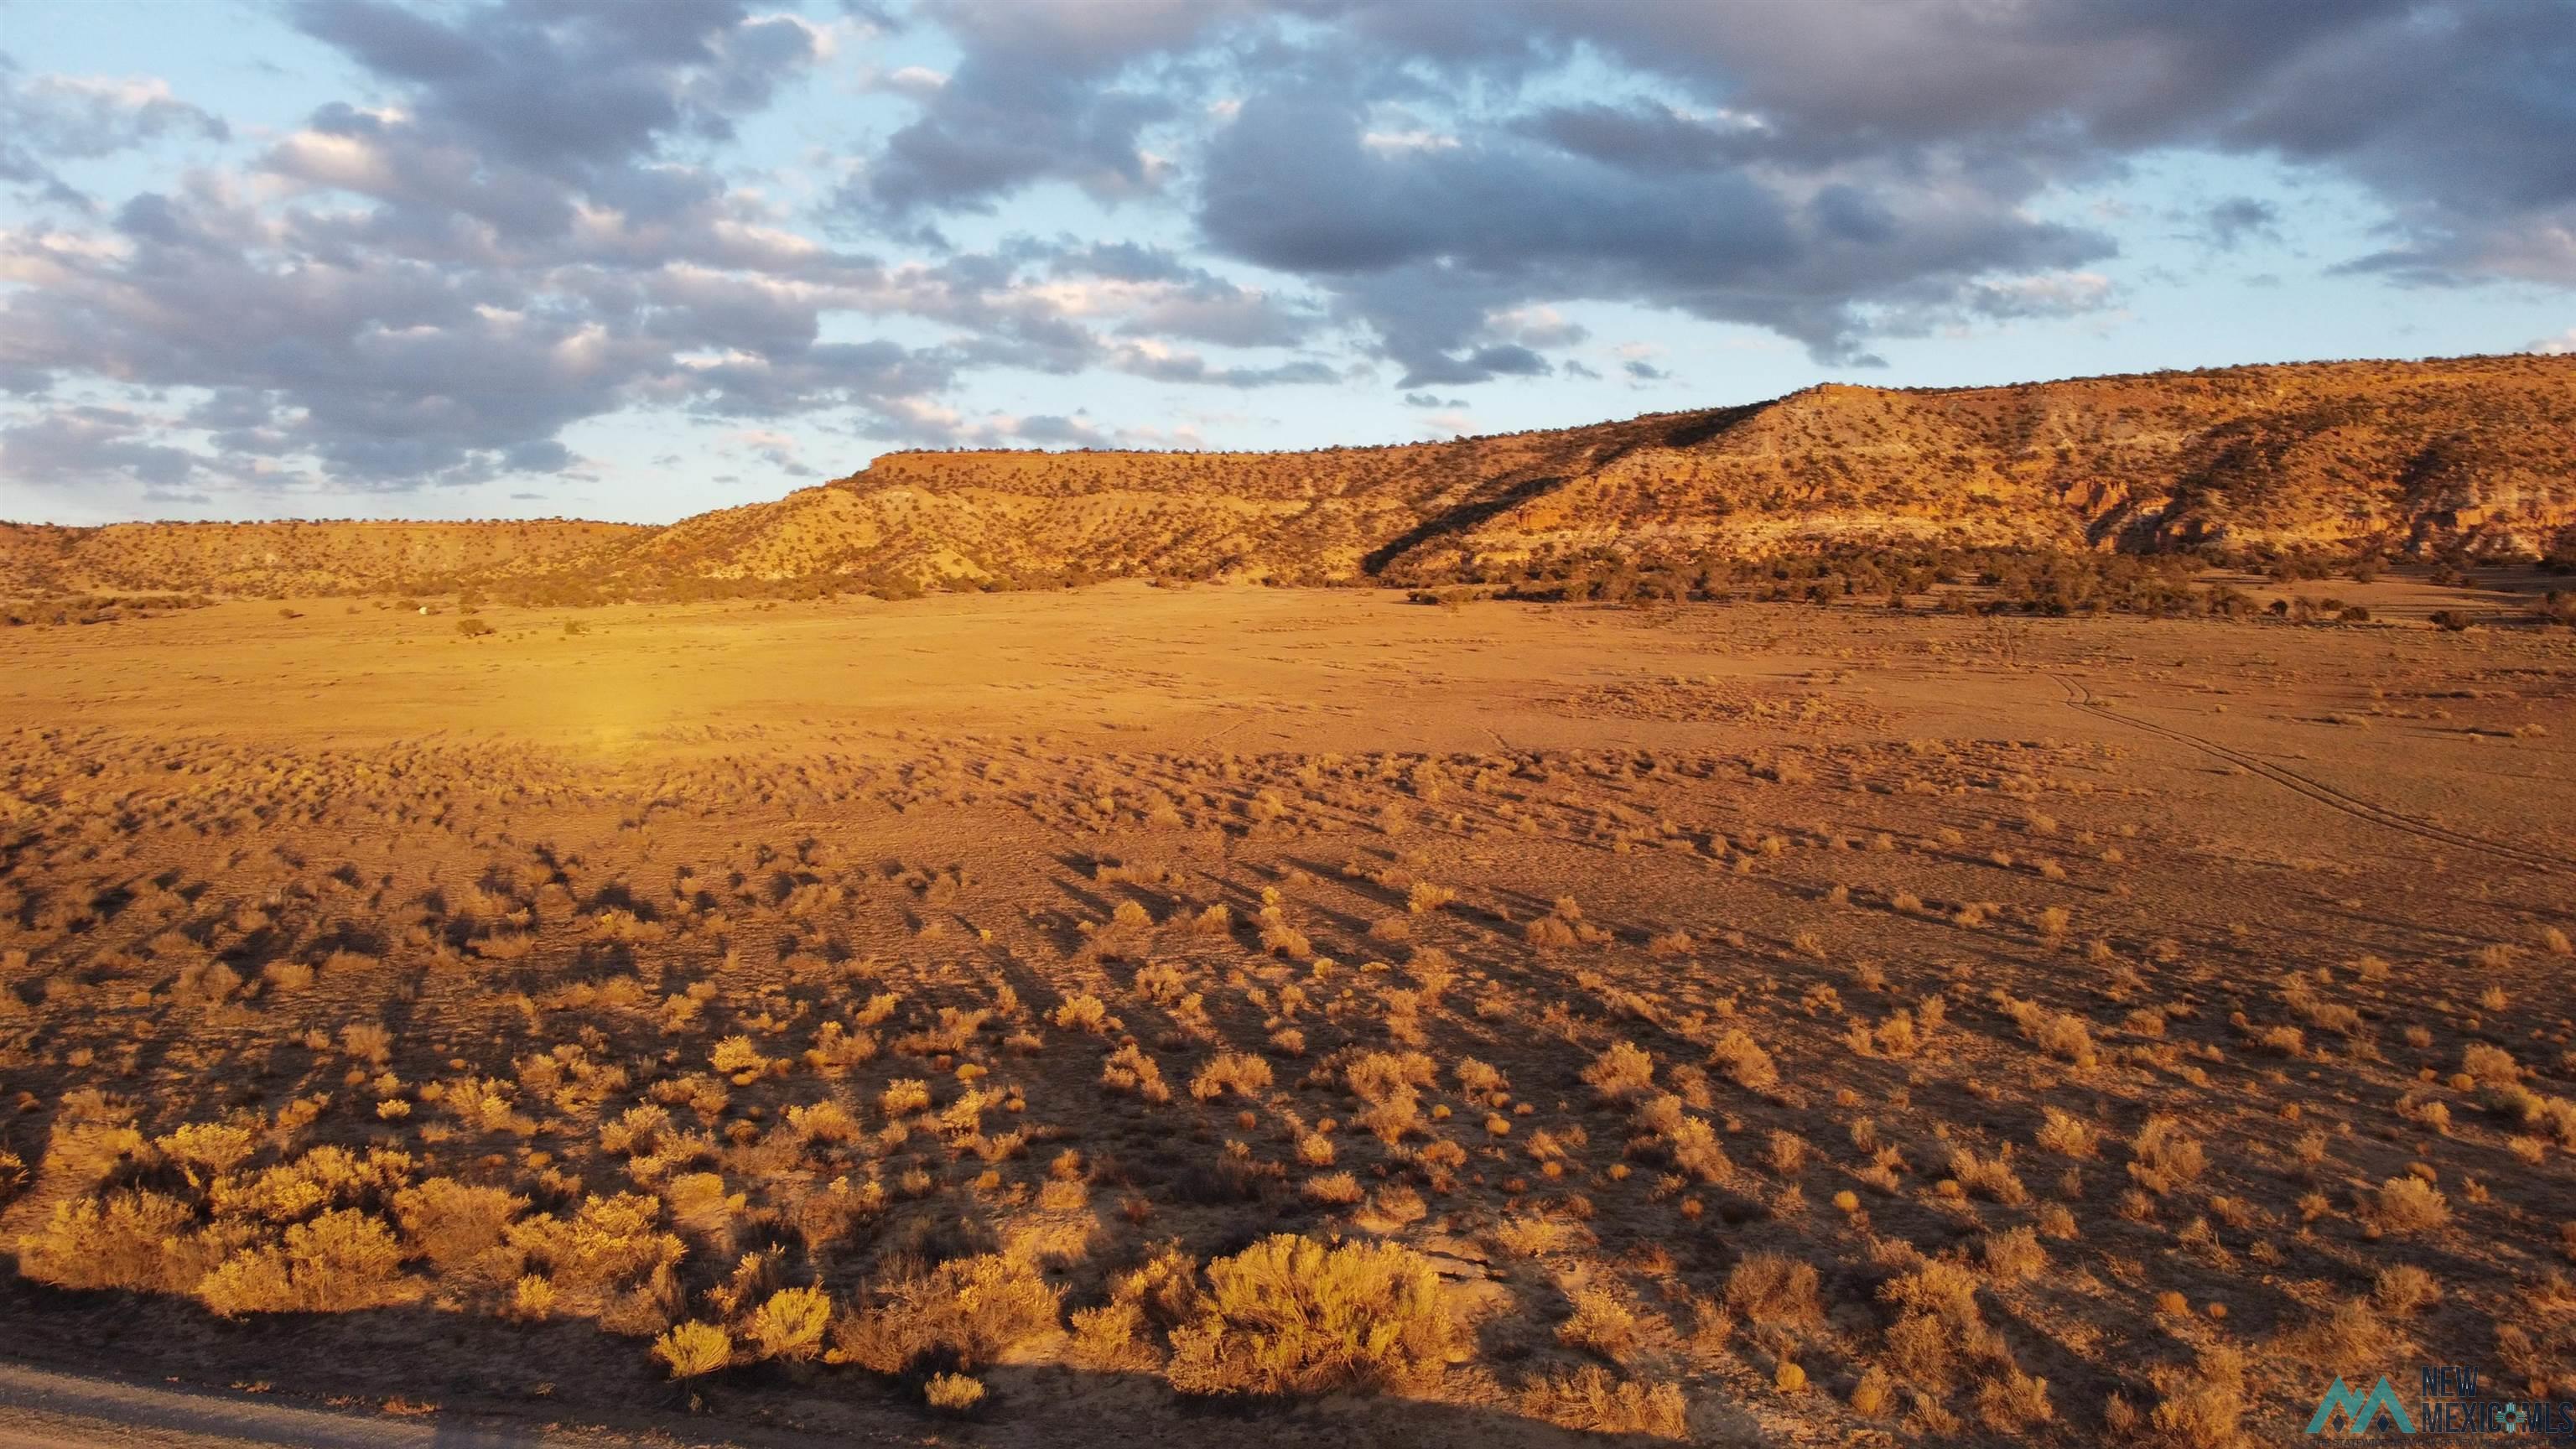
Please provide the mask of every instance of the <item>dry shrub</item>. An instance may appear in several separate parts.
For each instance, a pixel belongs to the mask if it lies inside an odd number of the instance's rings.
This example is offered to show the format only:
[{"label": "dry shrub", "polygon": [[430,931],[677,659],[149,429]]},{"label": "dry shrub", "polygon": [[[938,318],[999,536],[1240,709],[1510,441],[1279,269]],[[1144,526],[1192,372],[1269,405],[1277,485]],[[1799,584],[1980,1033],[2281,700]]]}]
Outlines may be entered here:
[{"label": "dry shrub", "polygon": [[1097,996],[1084,993],[1068,997],[1055,1011],[1052,1018],[1054,1025],[1061,1030],[1077,1030],[1093,1034],[1101,1034],[1107,1030],[1108,1013],[1105,1003]]},{"label": "dry shrub", "polygon": [[196,1294],[212,1311],[227,1316],[256,1312],[337,1312],[386,1305],[406,1296],[407,1287],[397,1275],[402,1254],[394,1235],[381,1220],[354,1209],[337,1209],[286,1229],[283,1243],[249,1248],[228,1258],[197,1284]]},{"label": "dry shrub", "polygon": [[2217,1343],[2202,1348],[2191,1370],[2162,1369],[2152,1377],[2163,1396],[2148,1418],[2153,1428],[2170,1442],[2184,1446],[2227,1446],[2237,1442],[2242,1418],[2250,1405],[2246,1385],[2246,1363],[2243,1351],[2230,1344]]},{"label": "dry shrub", "polygon": [[925,1384],[925,1399],[932,1409],[949,1414],[965,1414],[981,1403],[986,1396],[986,1387],[978,1378],[962,1374],[942,1373],[933,1375]]},{"label": "dry shrub", "polygon": [[677,1236],[659,1230],[662,1204],[651,1196],[629,1193],[603,1197],[594,1195],[568,1220],[547,1213],[512,1224],[506,1232],[509,1244],[535,1259],[558,1289],[582,1293],[625,1289],[669,1271],[685,1255],[685,1246]]},{"label": "dry shrub", "polygon": [[1531,1258],[1563,1252],[1588,1244],[1593,1239],[1590,1231],[1579,1224],[1559,1218],[1530,1215],[1513,1215],[1498,1224],[1487,1234],[1497,1246],[1516,1256]]},{"label": "dry shrub", "polygon": [[[67,1095],[50,1129],[42,1163],[49,1180],[88,1184],[96,1183],[143,1149],[146,1139],[131,1125],[136,1108],[87,1089]],[[4,987],[0,995],[15,999]]]},{"label": "dry shrub", "polygon": [[670,1126],[667,1109],[647,1104],[630,1107],[616,1119],[601,1123],[600,1138],[602,1150],[614,1155],[651,1152],[660,1136]]},{"label": "dry shrub", "polygon": [[1647,1090],[1651,1085],[1655,1068],[1652,1056],[1632,1043],[1621,1041],[1613,1044],[1581,1072],[1582,1079],[1611,1102],[1623,1101]]},{"label": "dry shrub", "polygon": [[511,1290],[511,1298],[503,1316],[530,1322],[542,1321],[551,1316],[557,1304],[558,1296],[552,1283],[541,1275],[527,1274],[519,1278]]},{"label": "dry shrub", "polygon": [[1556,948],[1573,945],[1578,938],[1575,927],[1556,915],[1536,917],[1524,926],[1524,936],[1531,945],[1542,948]]},{"label": "dry shrub", "polygon": [[2338,1365],[2374,1360],[2396,1349],[2401,1336],[2382,1319],[2370,1300],[2354,1298],[2339,1300],[2322,1316],[2281,1337],[2275,1346],[2321,1365]]},{"label": "dry shrub", "polygon": [[1437,1074],[1436,1064],[1427,1054],[1417,1052],[1364,1052],[1343,1067],[1345,1084],[1368,1106],[1357,1116],[1360,1124],[1391,1145],[1421,1125],[1418,1092],[1433,1085]]},{"label": "dry shrub", "polygon": [[783,1288],[766,1299],[750,1318],[749,1333],[761,1359],[807,1360],[817,1356],[831,1318],[832,1306],[828,1295],[818,1287]]},{"label": "dry shrub", "polygon": [[916,1263],[898,1262],[870,1286],[870,1304],[833,1322],[831,1359],[886,1374],[901,1374],[927,1362],[941,1362],[961,1371],[992,1363],[1018,1345],[1059,1331],[1062,1290],[1048,1285],[1033,1266],[997,1255],[987,1254],[945,1261],[926,1271]]},{"label": "dry shrub", "polygon": [[128,1191],[58,1203],[44,1227],[26,1235],[18,1242],[19,1270],[28,1278],[67,1289],[125,1289],[166,1293],[187,1293],[212,1264],[196,1233],[194,1209],[181,1199],[147,1191]]},{"label": "dry shrub", "polygon": [[1208,1291],[1195,1318],[1174,1330],[1168,1378],[1184,1393],[1273,1395],[1418,1384],[1434,1378],[1465,1342],[1431,1265],[1414,1252],[1391,1244],[1327,1244],[1281,1233],[1207,1266]]},{"label": "dry shrub", "polygon": [[1674,1165],[1702,1183],[1722,1184],[1732,1180],[1737,1172],[1714,1128],[1704,1119],[1694,1116],[1681,1116],[1666,1133],[1667,1146]]},{"label": "dry shrub", "polygon": [[1355,1175],[1345,1170],[1308,1179],[1300,1191],[1308,1201],[1324,1206],[1347,1207],[1361,1202],[1367,1194]]},{"label": "dry shrub", "polygon": [[1953,1260],[1929,1260],[1881,1287],[1880,1297],[1900,1310],[1898,1319],[1886,1330],[1887,1362],[1894,1372],[1919,1390],[1947,1394],[1960,1372],[1960,1357],[2010,1362],[2002,1338],[1981,1318],[1976,1304],[1977,1279],[1969,1269]]},{"label": "dry shrub", "polygon": [[2130,1144],[2134,1159],[2128,1166],[2128,1173],[2144,1190],[2159,1195],[2167,1195],[2195,1181],[2206,1168],[2206,1158],[2200,1142],[2183,1134],[2178,1120],[2165,1114],[2150,1114]]},{"label": "dry shrub", "polygon": [[1741,1027],[1726,1029],[1712,1047],[1712,1061],[1723,1068],[1727,1076],[1739,1086],[1758,1092],[1770,1089],[1778,1082],[1778,1069],[1769,1054]]},{"label": "dry shrub", "polygon": [[184,1125],[157,1139],[155,1145],[171,1159],[211,1174],[229,1172],[251,1156],[257,1147],[257,1134],[252,1126],[238,1123],[195,1123]]},{"label": "dry shrub", "polygon": [[1159,1366],[1160,1354],[1145,1336],[1148,1325],[1147,1314],[1138,1302],[1114,1301],[1108,1304],[1075,1311],[1071,1316],[1071,1342],[1067,1357],[1078,1366],[1103,1371],[1128,1371],[1150,1369]]},{"label": "dry shrub", "polygon": [[1964,1325],[1980,1321],[1975,1302],[1977,1287],[1975,1276],[1960,1263],[1933,1258],[1882,1286],[1881,1298],[1906,1312],[1923,1314],[1949,1325]]},{"label": "dry shrub", "polygon": [[1982,1383],[1976,1397],[1976,1410],[1981,1421],[1990,1429],[2001,1435],[2018,1435],[2034,1424],[2049,1422],[2054,1417],[2045,1378],[2031,1376],[2008,1366],[2003,1374]]},{"label": "dry shrub", "polygon": [[2448,1225],[2450,1214],[2445,1195],[2420,1178],[2406,1175],[2387,1179],[2373,1196],[2363,1215],[2367,1223],[2381,1232],[2402,1235],[2439,1229]]},{"label": "dry shrub", "polygon": [[1995,1157],[1980,1157],[1974,1150],[1963,1145],[1953,1146],[1948,1169],[1960,1187],[1970,1192],[1981,1193],[2009,1206],[2023,1205],[2030,1199],[2027,1189],[2012,1168],[2008,1142]]},{"label": "dry shrub", "polygon": [[732,1359],[732,1342],[725,1330],[714,1324],[692,1321],[674,1326],[656,1340],[652,1353],[665,1364],[674,1379],[686,1379],[715,1372],[727,1366]]},{"label": "dry shrub", "polygon": [[2032,1227],[2025,1226],[1989,1236],[1983,1242],[1983,1255],[1989,1274],[2000,1280],[2010,1282],[2024,1281],[2040,1276],[2047,1267],[2048,1257]]},{"label": "dry shrub", "polygon": [[2381,1270],[2376,1276],[2372,1297],[2373,1303],[2384,1312],[2400,1316],[2411,1314],[2438,1301],[2442,1295],[2438,1282],[2424,1269],[2411,1265],[2398,1265]]},{"label": "dry shrub", "polygon": [[733,1035],[720,1040],[711,1051],[709,1061],[716,1071],[736,1077],[737,1084],[741,1084],[745,1078],[768,1071],[769,1060],[758,1048],[756,1043],[747,1035]]},{"label": "dry shrub", "polygon": [[1819,1275],[1812,1264],[1768,1251],[1749,1254],[1730,1270],[1724,1294],[1725,1307],[1739,1317],[1755,1323],[1792,1328],[1815,1327],[1823,1323],[1823,1309],[1818,1295]]},{"label": "dry shrub", "polygon": [[927,1082],[919,1079],[894,1079],[887,1084],[880,1096],[880,1107],[887,1119],[895,1119],[927,1110],[932,1102]]},{"label": "dry shrub", "polygon": [[415,1251],[442,1269],[460,1266],[502,1243],[512,1221],[528,1207],[528,1199],[495,1187],[468,1185],[440,1176],[399,1191],[393,1199],[394,1214]]},{"label": "dry shrub", "polygon": [[1239,1096],[1253,1098],[1270,1088],[1274,1079],[1269,1063],[1256,1055],[1226,1051],[1206,1063],[1192,1079],[1189,1090],[1196,1100],[1209,1101],[1231,1092]]},{"label": "dry shrub", "polygon": [[1573,1313],[1557,1327],[1556,1339],[1570,1348],[1594,1353],[1615,1364],[1623,1362],[1636,1346],[1639,1324],[1635,1313],[1614,1294],[1599,1288],[1582,1288],[1572,1292]]},{"label": "dry shrub", "polygon": [[2043,1107],[2044,1121],[2034,1139],[2041,1148],[2077,1158],[2091,1158],[2098,1153],[2100,1133],[2093,1125],[2054,1106]]},{"label": "dry shrub", "polygon": [[1177,1005],[1189,994],[1188,979],[1177,966],[1167,963],[1150,963],[1138,969],[1131,979],[1131,984],[1136,993],[1148,1001],[1169,1007]]},{"label": "dry shrub", "polygon": [[1102,1082],[1113,1090],[1137,1095],[1148,1102],[1158,1104],[1169,1102],[1172,1094],[1163,1079],[1158,1065],[1133,1041],[1122,1044],[1104,1063]]},{"label": "dry shrub", "polygon": [[814,1104],[789,1107],[786,1113],[788,1131],[800,1142],[808,1144],[834,1144],[854,1142],[864,1135],[862,1123],[838,1101],[826,1100]]},{"label": "dry shrub", "polygon": [[1429,1209],[1418,1191],[1403,1182],[1392,1182],[1380,1186],[1372,1196],[1369,1207],[1356,1219],[1362,1227],[1370,1232],[1393,1233],[1425,1219]]},{"label": "dry shrub", "polygon": [[1854,1412],[1865,1417],[1876,1417],[1884,1413],[1893,1403],[1895,1387],[1892,1377],[1881,1367],[1872,1364],[1862,1372],[1851,1393],[1849,1402]]},{"label": "dry shrub", "polygon": [[1569,1375],[1535,1379],[1521,1390],[1520,1400],[1523,1413],[1572,1430],[1611,1434],[1640,1434],[1676,1440],[1688,1438],[1687,1402],[1677,1383],[1651,1383],[1616,1378],[1597,1365],[1586,1365]]},{"label": "dry shrub", "polygon": [[2089,1069],[2097,1063],[2098,1056],[2087,1025],[2083,1020],[2068,1013],[2051,1011],[2035,1002],[2014,998],[1999,991],[1998,1003],[2015,1022],[2024,1037],[2040,1047],[2042,1051],[2066,1061],[2080,1069]]}]

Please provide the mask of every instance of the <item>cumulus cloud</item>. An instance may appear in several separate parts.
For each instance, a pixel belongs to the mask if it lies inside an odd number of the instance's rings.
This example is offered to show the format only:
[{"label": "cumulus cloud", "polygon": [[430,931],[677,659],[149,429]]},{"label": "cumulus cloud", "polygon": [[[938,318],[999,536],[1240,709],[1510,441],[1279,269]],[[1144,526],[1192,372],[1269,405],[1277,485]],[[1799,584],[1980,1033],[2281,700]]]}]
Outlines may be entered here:
[{"label": "cumulus cloud", "polygon": [[[1870,337],[1920,330],[1928,316],[2009,316],[2102,293],[2036,293],[2021,279],[2080,268],[2115,254],[2109,235],[2033,220],[2032,203],[2053,188],[2104,178],[2134,157],[2174,147],[2267,156],[2357,180],[2391,204],[2395,245],[2353,263],[2418,280],[2503,275],[2576,283],[2576,168],[2566,163],[2576,77],[2559,0],[2400,0],[2175,7],[2156,0],[2039,0],[2004,7],[1947,0],[1877,0],[1864,11],[1671,4],[1572,6],[1529,0],[1440,7],[1385,0],[1133,7],[1134,13],[1077,25],[1056,0],[982,0],[942,8],[966,54],[958,70],[996,76],[970,103],[943,99],[881,156],[880,196],[911,208],[981,208],[1038,179],[1145,178],[1112,81],[1164,76],[1167,94],[1216,127],[1199,158],[1197,222],[1219,251],[1315,282],[1415,382],[1508,375],[1520,354],[1479,361],[1473,314],[1580,297],[1627,301],[1780,331],[1828,362],[1863,362]],[[2211,239],[2229,246],[2271,226],[2262,202],[2237,198],[2203,218]],[[1549,99],[1580,56],[1630,91],[1574,104]],[[932,138],[961,147],[980,134],[992,143],[926,182],[917,147]]]},{"label": "cumulus cloud", "polygon": [[988,209],[999,195],[1041,180],[1067,181],[1105,199],[1152,192],[1162,177],[1139,140],[1145,128],[1176,113],[1173,98],[1148,84],[1123,84],[1132,68],[1154,59],[1184,55],[1240,6],[1199,0],[927,0],[919,14],[948,32],[964,50],[962,62],[936,85],[911,88],[922,104],[919,116],[892,134],[842,196],[852,208],[900,217],[931,209]]},{"label": "cumulus cloud", "polygon": [[[293,127],[242,135],[155,77],[32,74],[0,55],[0,185],[25,205],[0,222],[0,391],[16,398],[0,456],[13,478],[112,478],[173,497],[308,476],[385,490],[576,469],[565,429],[631,407],[700,414],[782,437],[818,417],[884,442],[1075,442],[1182,437],[1075,414],[1003,414],[962,397],[991,369],[1231,389],[1390,383],[1427,427],[1467,426],[1465,388],[1506,378],[1664,384],[1664,363],[1627,348],[1587,352],[1587,302],[1757,328],[1831,366],[1868,366],[1884,339],[2118,313],[2121,238],[2148,221],[2051,205],[2148,157],[2241,155],[2375,200],[2385,215],[2365,253],[2325,262],[2401,284],[2576,283],[2576,56],[2563,0],[1868,0],[1855,8],[1485,0],[921,0],[902,8],[852,3],[828,26],[738,1],[287,0],[285,21],[356,66],[362,93],[323,98]],[[2286,233],[2297,191],[2221,197],[2160,221],[2223,251]],[[745,147],[789,96],[829,176]],[[88,198],[62,179],[139,172],[155,178],[130,195]],[[809,456],[770,445],[747,456],[786,471]]]},{"label": "cumulus cloud", "polygon": [[215,142],[230,138],[230,129],[222,119],[175,96],[166,82],[154,77],[27,74],[4,52],[0,52],[0,183],[29,187],[46,199],[88,210],[92,200],[62,179],[54,168],[59,162],[94,160],[137,148],[167,136],[184,135]]}]

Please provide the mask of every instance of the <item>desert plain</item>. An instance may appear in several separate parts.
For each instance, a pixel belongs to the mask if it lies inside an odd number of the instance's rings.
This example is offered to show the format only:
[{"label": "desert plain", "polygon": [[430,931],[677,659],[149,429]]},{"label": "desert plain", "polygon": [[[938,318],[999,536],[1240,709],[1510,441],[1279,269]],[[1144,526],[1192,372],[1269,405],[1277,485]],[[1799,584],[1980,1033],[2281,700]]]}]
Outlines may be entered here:
[{"label": "desert plain", "polygon": [[2575,635],[2521,618],[2541,575],[2494,571],[2472,592],[2399,567],[2369,582],[2246,587],[2366,602],[2372,622],[2013,616],[1843,603],[1420,603],[1395,590],[1122,584],[1017,593],[484,608],[489,634],[377,597],[243,601],[7,634],[0,713],[0,1332],[21,1364],[340,1414],[364,1442],[1101,1443],[1248,1433],[1281,1443],[2290,1442],[2330,1376],[2476,1362],[2503,1394],[2576,1398]]}]

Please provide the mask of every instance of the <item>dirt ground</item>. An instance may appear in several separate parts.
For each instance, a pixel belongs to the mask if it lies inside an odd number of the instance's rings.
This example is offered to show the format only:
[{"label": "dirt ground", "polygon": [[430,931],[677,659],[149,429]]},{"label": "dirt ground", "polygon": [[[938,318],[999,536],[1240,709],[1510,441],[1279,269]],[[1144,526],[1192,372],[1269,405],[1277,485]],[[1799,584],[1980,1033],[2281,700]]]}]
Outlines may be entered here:
[{"label": "dirt ground", "polygon": [[[2576,961],[2576,633],[2424,626],[2442,591],[2388,579],[2277,590],[2368,603],[2380,624],[1987,619],[1873,607],[1414,605],[1387,591],[1109,586],[1071,593],[487,612],[492,636],[365,601],[246,602],[0,640],[0,1104],[0,1341],[21,1361],[478,1425],[570,1426],[617,1438],[1080,1444],[1256,1431],[1286,1443],[1547,1444],[1576,1429],[1721,1443],[2295,1440],[2328,1381],[2469,1364],[2501,1395],[2576,1400]],[[1455,1339],[1370,1392],[1194,1393],[1187,1339],[1225,1317],[1192,1275],[1272,1234],[1400,1246],[1436,1272]],[[1053,1303],[1001,1334],[888,1351],[909,1283],[967,1261]],[[653,1345],[685,1322],[725,1329],[731,1360],[677,1383]],[[790,1343],[761,1305],[803,1287],[829,1296],[830,1336]],[[962,1414],[931,1410],[924,1385],[954,1371],[987,1390]],[[332,1218],[385,1252],[314,1248]]]}]

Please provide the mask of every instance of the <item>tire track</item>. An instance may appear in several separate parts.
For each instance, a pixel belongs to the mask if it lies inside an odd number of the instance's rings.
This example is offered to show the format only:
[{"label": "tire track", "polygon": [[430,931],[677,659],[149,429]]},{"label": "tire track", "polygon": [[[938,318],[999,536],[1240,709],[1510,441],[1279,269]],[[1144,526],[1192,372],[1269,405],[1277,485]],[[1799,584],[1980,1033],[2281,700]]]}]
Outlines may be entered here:
[{"label": "tire track", "polygon": [[2387,828],[2461,849],[2486,854],[2544,872],[2560,874],[2576,873],[2576,863],[2512,844],[2453,830],[2354,796],[2298,772],[2192,733],[2120,713],[2095,698],[2087,687],[2065,675],[2050,672],[2067,694],[2066,703],[2073,708],[2175,741],[2249,771],[2337,811]]}]

